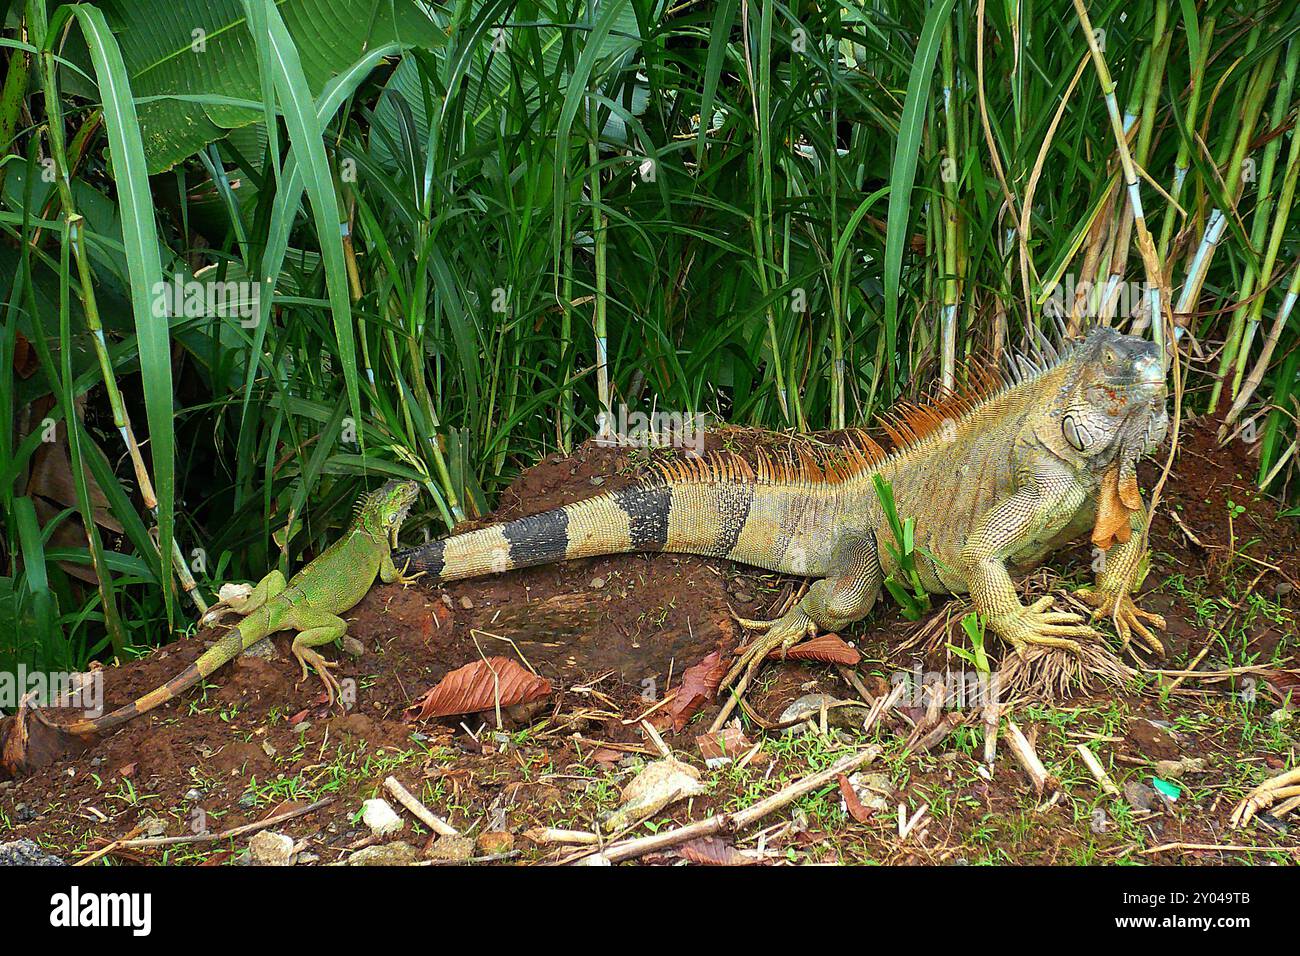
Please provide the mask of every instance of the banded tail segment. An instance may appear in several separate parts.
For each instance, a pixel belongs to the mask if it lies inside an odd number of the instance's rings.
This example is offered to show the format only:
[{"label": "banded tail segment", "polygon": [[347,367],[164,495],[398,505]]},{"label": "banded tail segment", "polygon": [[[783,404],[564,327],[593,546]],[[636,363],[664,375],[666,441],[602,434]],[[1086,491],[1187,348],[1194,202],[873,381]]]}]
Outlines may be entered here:
[{"label": "banded tail segment", "polygon": [[33,714],[44,723],[62,732],[78,736],[92,735],[118,726],[177,697],[238,655],[245,647],[261,638],[255,637],[248,641],[238,626],[230,629],[224,637],[192,663],[161,685],[130,703],[100,717],[84,719],[68,724],[53,724],[38,710]]}]

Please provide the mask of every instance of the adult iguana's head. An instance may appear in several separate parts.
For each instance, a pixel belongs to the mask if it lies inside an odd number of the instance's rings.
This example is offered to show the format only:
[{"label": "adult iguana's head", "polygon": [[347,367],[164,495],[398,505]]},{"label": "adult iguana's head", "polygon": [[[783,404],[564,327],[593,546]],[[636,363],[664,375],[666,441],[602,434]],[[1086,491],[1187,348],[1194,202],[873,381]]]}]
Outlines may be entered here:
[{"label": "adult iguana's head", "polygon": [[1062,394],[1063,404],[1052,417],[1060,432],[1055,437],[1071,457],[1081,457],[1094,466],[1105,466],[1118,459],[1131,464],[1162,442],[1168,421],[1165,409],[1166,386],[1164,365],[1158,347],[1145,339],[1099,326],[1076,346],[1069,360],[1074,369]]},{"label": "adult iguana's head", "polygon": [[388,541],[394,549],[397,545],[397,537],[402,524],[419,494],[419,485],[413,481],[394,481],[387,482],[364,498],[357,515],[356,524],[358,528],[375,538]]}]

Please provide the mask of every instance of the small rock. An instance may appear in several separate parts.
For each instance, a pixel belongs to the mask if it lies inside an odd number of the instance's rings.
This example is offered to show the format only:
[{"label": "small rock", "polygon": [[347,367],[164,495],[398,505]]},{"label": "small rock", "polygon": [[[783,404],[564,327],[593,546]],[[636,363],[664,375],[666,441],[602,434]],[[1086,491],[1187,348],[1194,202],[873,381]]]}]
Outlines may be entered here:
[{"label": "small rock", "polygon": [[345,862],[350,866],[408,866],[418,862],[419,854],[410,844],[402,841],[393,842],[366,847],[355,852]]},{"label": "small rock", "polygon": [[589,479],[590,484],[594,486],[601,486],[605,481],[605,477],[597,475],[592,475]]},{"label": "small rock", "polygon": [[166,825],[162,819],[156,816],[150,816],[141,823],[146,837],[155,838],[165,835]]},{"label": "small rock", "polygon": [[292,728],[293,732],[298,733],[302,733],[308,730],[312,725],[310,721],[305,720],[295,724]]},{"label": "small rock", "polygon": [[646,765],[621,793],[621,807],[604,821],[603,827],[607,833],[619,830],[636,821],[656,813],[672,803],[706,793],[708,788],[700,782],[700,772],[694,767],[669,756]]},{"label": "small rock", "polygon": [[469,597],[462,597],[460,600],[461,607],[466,610],[470,610],[474,608],[474,603]]},{"label": "small rock", "polygon": [[318,863],[320,859],[319,855],[308,851],[305,851],[297,855],[297,863],[302,865]]},{"label": "small rock", "polygon": [[258,641],[242,652],[242,656],[258,658],[265,660],[274,660],[276,657],[276,653],[273,643],[269,637]]},{"label": "small rock", "polygon": [[590,582],[590,588],[598,590],[604,588],[606,582],[604,578],[600,577],[595,577]]},{"label": "small rock", "polygon": [[1124,798],[1134,810],[1144,813],[1151,811],[1152,802],[1157,796],[1156,791],[1148,785],[1139,781],[1131,781],[1123,785]]},{"label": "small rock", "polygon": [[[782,724],[797,720],[812,720],[819,723],[823,702],[827,710],[827,727],[839,727],[845,729],[860,729],[868,713],[868,707],[858,704],[852,704],[845,706],[834,706],[841,703],[829,695],[817,693],[804,695],[793,702],[783,711],[778,720]],[[797,724],[786,729],[786,733],[799,733],[802,725]]]},{"label": "small rock", "polygon": [[1208,768],[1208,761],[1203,758],[1186,757],[1179,760],[1160,760],[1155,763],[1154,768],[1156,776],[1171,780],[1180,779],[1184,774],[1193,773],[1204,773]]},{"label": "small rock", "polygon": [[295,841],[288,835],[268,830],[257,833],[248,841],[249,864],[264,866],[292,866],[295,861],[294,847]]},{"label": "small rock", "polygon": [[30,839],[24,839],[0,844],[0,866],[60,866],[65,865],[62,859],[46,851]]},{"label": "small rock", "polygon": [[733,594],[735,600],[739,603],[752,603],[753,597],[750,593],[742,591],[738,591]]},{"label": "small rock", "polygon": [[256,806],[257,800],[257,795],[250,791],[245,793],[238,799],[238,805],[244,809],[250,809]]},{"label": "small rock", "polygon": [[203,795],[199,790],[193,788],[185,793],[184,798],[189,801],[194,802],[201,800]]},{"label": "small rock", "polygon": [[472,837],[462,836],[444,836],[439,838],[426,850],[425,855],[428,859],[444,861],[462,862],[473,857],[475,848],[475,841]]},{"label": "small rock", "polygon": [[362,815],[363,821],[375,836],[382,837],[398,832],[405,826],[404,822],[387,802],[381,798],[377,798],[364,801]]},{"label": "small rock", "polygon": [[479,837],[477,843],[479,851],[485,855],[498,855],[510,852],[514,846],[514,838],[512,834],[503,830],[494,830],[482,833]]},{"label": "small rock", "polygon": [[453,608],[453,603],[450,595],[444,592],[440,595],[440,599],[447,608]]},{"label": "small rock", "polygon": [[354,658],[359,658],[363,656],[365,652],[364,643],[349,634],[342,639],[342,648],[345,653]]}]

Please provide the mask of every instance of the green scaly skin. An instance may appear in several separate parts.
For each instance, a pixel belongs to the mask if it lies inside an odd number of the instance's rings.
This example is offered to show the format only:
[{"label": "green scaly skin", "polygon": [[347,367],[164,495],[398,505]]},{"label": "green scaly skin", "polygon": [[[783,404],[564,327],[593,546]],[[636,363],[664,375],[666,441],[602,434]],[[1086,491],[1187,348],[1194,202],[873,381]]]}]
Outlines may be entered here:
[{"label": "green scaly skin", "polygon": [[915,519],[917,572],[928,593],[967,593],[990,627],[1019,653],[1034,645],[1079,650],[1078,640],[1101,637],[1078,615],[1054,608],[1050,596],[1022,606],[1010,575],[1037,566],[1049,554],[1094,529],[1094,539],[1105,552],[1096,587],[1080,595],[1113,622],[1125,642],[1135,635],[1159,654],[1163,649],[1142,621],[1164,627],[1162,619],[1136,609],[1129,592],[1142,557],[1145,516],[1136,483],[1136,462],[1162,440],[1168,425],[1164,366],[1153,343],[1100,327],[1049,362],[1024,364],[1011,381],[989,382],[976,393],[902,411],[891,428],[897,449],[888,455],[870,442],[848,450],[842,463],[761,460],[755,465],[731,454],[667,462],[640,483],[549,511],[441,539],[394,555],[433,581],[452,581],[557,561],[636,551],[665,551],[719,558],[816,579],[796,606],[776,621],[741,621],[760,634],[723,682],[749,681],[765,657],[819,631],[837,631],[868,614],[893,566],[884,513],[871,483],[877,473],[891,484],[899,516]]},{"label": "green scaly skin", "polygon": [[412,581],[395,566],[392,555],[399,529],[420,490],[414,482],[393,481],[359,500],[356,517],[347,532],[286,582],[282,572],[270,571],[247,596],[230,599],[212,608],[200,623],[210,623],[228,609],[244,617],[217,643],[173,678],[126,706],[102,716],[56,727],[61,731],[81,736],[104,732],[169,701],[225,665],[259,640],[282,630],[298,631],[291,647],[306,680],[309,666],[325,686],[331,706],[341,688],[329,670],[336,665],[326,661],[314,648],[342,638],[348,625],[341,615],[355,606],[368,591],[377,577],[385,583]]}]

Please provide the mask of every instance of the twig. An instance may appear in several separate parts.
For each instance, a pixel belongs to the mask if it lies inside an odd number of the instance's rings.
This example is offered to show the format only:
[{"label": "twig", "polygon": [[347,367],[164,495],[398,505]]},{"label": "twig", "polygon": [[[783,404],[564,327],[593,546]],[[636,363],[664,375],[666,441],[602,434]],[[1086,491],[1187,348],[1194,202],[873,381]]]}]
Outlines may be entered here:
[{"label": "twig", "polygon": [[1055,783],[1042,763],[1033,747],[1014,721],[1009,719],[1003,736],[1013,754],[1029,776],[1038,794],[1042,795],[1043,791],[1050,786],[1055,790]]},{"label": "twig", "polygon": [[384,782],[384,788],[390,792],[404,807],[434,832],[441,836],[459,836],[460,832],[444,820],[434,814],[393,776],[388,776]]},{"label": "twig", "polygon": [[834,780],[841,773],[848,773],[875,760],[881,752],[881,747],[873,745],[840,759],[830,767],[794,783],[748,808],[734,812],[715,814],[702,820],[656,834],[612,844],[597,854],[587,854],[573,862],[584,864],[617,862],[680,844],[696,838],[724,831],[740,831],[765,816],[786,806],[798,798]]},{"label": "twig", "polygon": [[1115,797],[1121,796],[1121,792],[1097,758],[1085,744],[1079,743],[1076,748],[1084,764],[1106,794]]},{"label": "twig", "polygon": [[227,839],[233,839],[274,826],[318,810],[334,802],[334,797],[326,797],[307,806],[299,808],[265,819],[217,833],[205,833],[180,836],[131,839],[115,841],[104,848],[80,861],[76,865],[83,865],[117,849],[142,848],[198,843],[218,842]]}]

